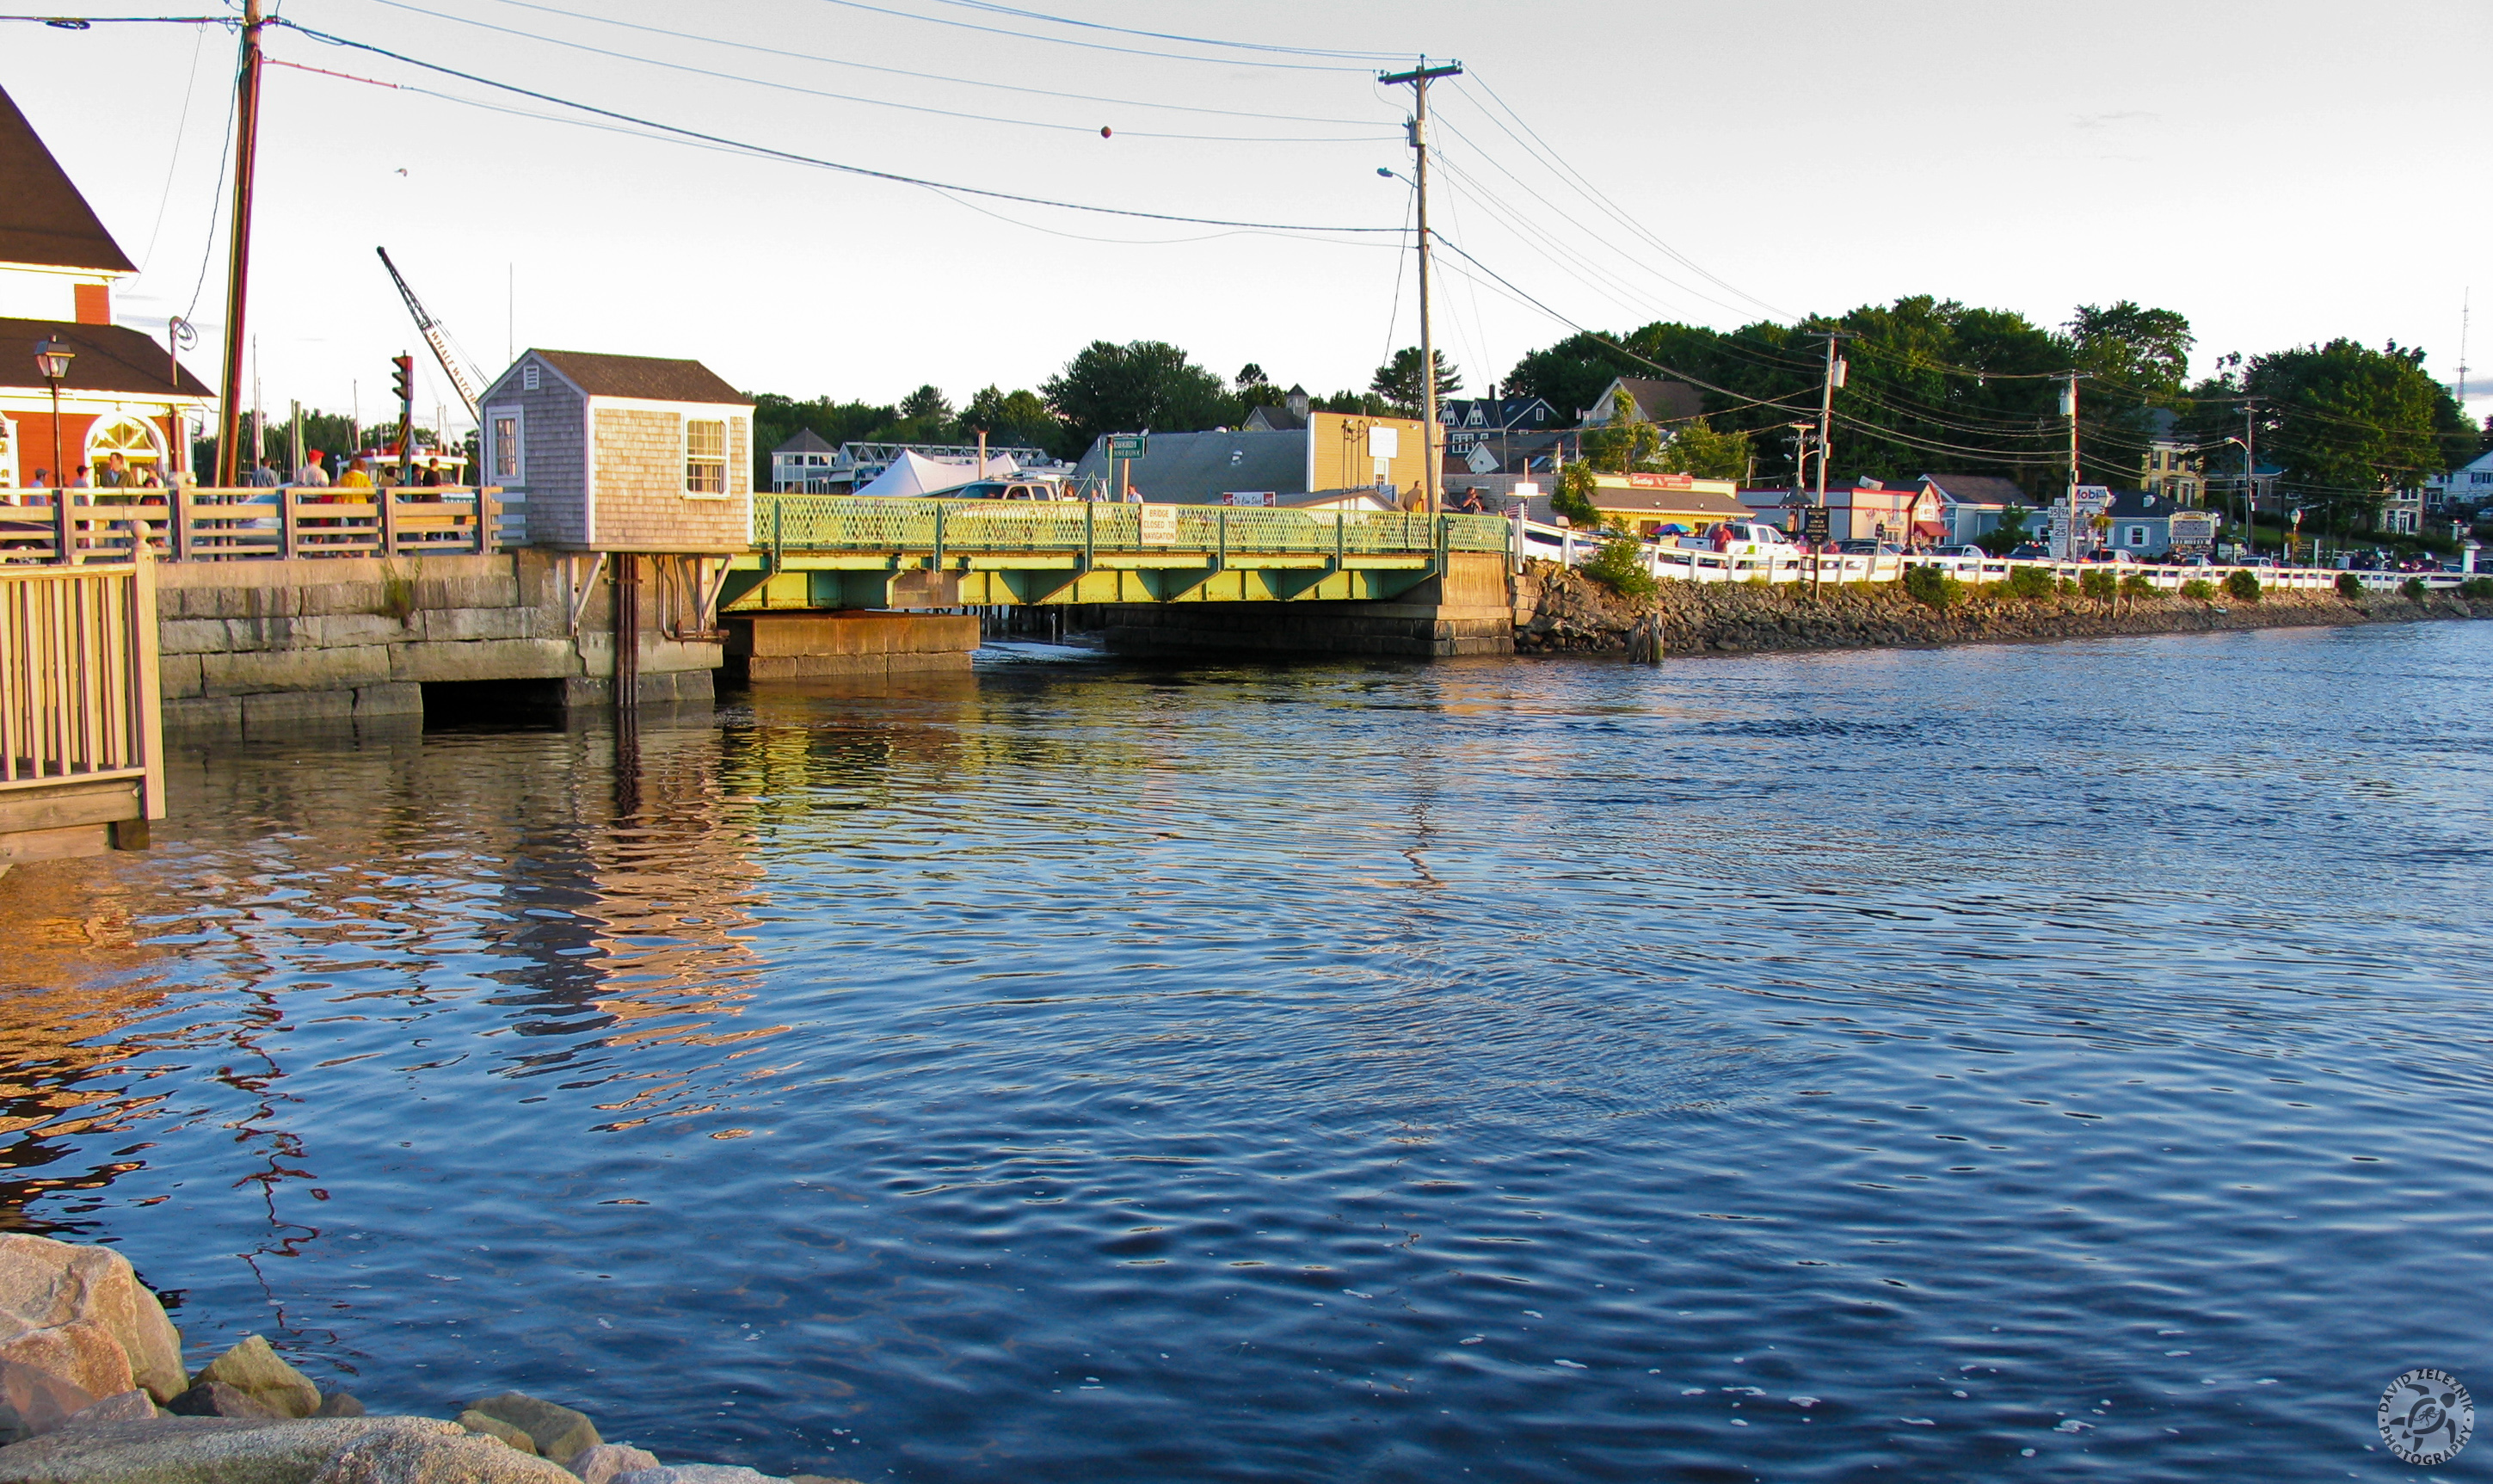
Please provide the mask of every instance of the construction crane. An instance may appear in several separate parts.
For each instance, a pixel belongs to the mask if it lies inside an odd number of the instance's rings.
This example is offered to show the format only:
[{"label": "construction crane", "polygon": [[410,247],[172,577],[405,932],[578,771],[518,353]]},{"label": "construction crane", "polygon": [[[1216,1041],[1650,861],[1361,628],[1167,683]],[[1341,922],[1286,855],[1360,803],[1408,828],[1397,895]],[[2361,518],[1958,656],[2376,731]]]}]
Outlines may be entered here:
[{"label": "construction crane", "polygon": [[480,418],[477,379],[454,354],[440,324],[430,316],[391,259],[385,248],[376,247],[375,251],[403,298],[417,326],[461,398],[472,421]]}]

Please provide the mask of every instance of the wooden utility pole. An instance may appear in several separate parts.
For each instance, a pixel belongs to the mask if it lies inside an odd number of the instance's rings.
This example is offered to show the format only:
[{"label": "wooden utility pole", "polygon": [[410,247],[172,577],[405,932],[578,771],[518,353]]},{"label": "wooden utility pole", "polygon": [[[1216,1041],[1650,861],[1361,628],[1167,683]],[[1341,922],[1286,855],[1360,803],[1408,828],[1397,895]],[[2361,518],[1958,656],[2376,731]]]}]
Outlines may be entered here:
[{"label": "wooden utility pole", "polygon": [[2079,396],[2078,386],[2079,374],[2074,371],[2066,375],[2066,385],[2061,397],[2061,412],[2068,418],[2067,560],[2074,561],[2082,558],[2077,523],[2078,491],[2082,476],[2080,469]]},{"label": "wooden utility pole", "polygon": [[261,61],[259,35],[263,22],[259,0],[244,0],[236,120],[234,186],[218,445],[217,484],[229,488],[241,485],[248,467],[241,462],[239,443],[241,406],[239,394],[245,340],[250,240],[255,182]]},{"label": "wooden utility pole", "polygon": [[1424,511],[1432,515],[1440,509],[1441,462],[1437,448],[1438,424],[1436,377],[1430,311],[1431,252],[1427,213],[1427,99],[1428,82],[1440,76],[1459,76],[1464,71],[1459,61],[1430,68],[1422,57],[1420,66],[1409,72],[1380,75],[1379,80],[1389,85],[1410,84],[1414,87],[1415,110],[1409,125],[1410,141],[1415,153],[1415,170],[1422,398],[1424,475]]}]

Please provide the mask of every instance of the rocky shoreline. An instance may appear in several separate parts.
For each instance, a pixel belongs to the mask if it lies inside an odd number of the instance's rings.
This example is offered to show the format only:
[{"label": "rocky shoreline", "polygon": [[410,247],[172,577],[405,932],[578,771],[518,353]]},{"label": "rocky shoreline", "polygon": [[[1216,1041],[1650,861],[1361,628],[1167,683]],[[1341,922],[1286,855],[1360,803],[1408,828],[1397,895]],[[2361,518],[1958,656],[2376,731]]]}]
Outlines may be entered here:
[{"label": "rocky shoreline", "polygon": [[457,1405],[453,1418],[372,1414],[344,1391],[323,1392],[257,1335],[247,1336],[193,1374],[184,1369],[179,1332],[119,1252],[22,1234],[0,1237],[0,1484],[856,1484],[824,1475],[769,1476],[740,1466],[661,1462],[646,1449],[604,1439],[591,1418],[573,1408],[514,1391]]},{"label": "rocky shoreline", "polygon": [[1838,586],[1814,591],[1806,585],[1698,584],[1666,581],[1650,598],[1625,598],[1578,571],[1535,560],[1517,580],[1516,646],[1518,653],[1627,652],[1654,617],[1660,619],[1665,655],[1688,655],[2057,640],[2139,634],[2493,618],[2493,603],[2440,593],[2418,601],[2378,592],[2351,600],[2333,591],[2270,591],[2252,603],[2221,596],[2210,602],[2166,594],[2105,599],[2067,594],[2027,600],[1973,588],[1963,602],[1942,610],[1918,601],[1896,583]]}]

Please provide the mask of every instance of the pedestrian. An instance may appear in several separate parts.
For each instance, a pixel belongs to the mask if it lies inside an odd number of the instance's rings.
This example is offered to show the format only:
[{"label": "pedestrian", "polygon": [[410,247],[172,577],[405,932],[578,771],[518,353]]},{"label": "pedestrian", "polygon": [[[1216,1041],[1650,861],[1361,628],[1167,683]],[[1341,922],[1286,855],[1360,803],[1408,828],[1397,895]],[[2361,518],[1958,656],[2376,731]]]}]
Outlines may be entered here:
[{"label": "pedestrian", "polygon": [[75,475],[70,487],[74,489],[87,489],[92,488],[89,477],[89,466],[81,464],[75,467]]},{"label": "pedestrian", "polygon": [[282,482],[279,473],[269,463],[265,457],[260,457],[249,476],[249,485],[258,488],[279,488]]},{"label": "pedestrian", "polygon": [[307,449],[304,464],[296,470],[293,482],[300,486],[326,487],[331,485],[332,480],[322,462],[324,457],[323,451],[316,448]]},{"label": "pedestrian", "polygon": [[98,488],[116,489],[124,486],[128,478],[126,465],[121,453],[115,452],[108,455],[103,466],[96,470],[96,484]]},{"label": "pedestrian", "polygon": [[368,469],[367,461],[357,456],[344,473],[339,476],[336,482],[338,488],[371,489],[375,487],[375,481]]},{"label": "pedestrian", "polygon": [[48,488],[50,471],[46,469],[41,468],[35,469],[29,489],[40,490]]}]

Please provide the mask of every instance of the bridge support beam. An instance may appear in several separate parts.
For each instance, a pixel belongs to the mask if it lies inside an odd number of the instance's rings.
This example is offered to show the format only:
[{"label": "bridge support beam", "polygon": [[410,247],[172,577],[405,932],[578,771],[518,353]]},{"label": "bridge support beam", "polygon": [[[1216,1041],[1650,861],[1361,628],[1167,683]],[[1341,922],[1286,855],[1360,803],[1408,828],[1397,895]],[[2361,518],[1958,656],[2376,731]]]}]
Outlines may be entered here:
[{"label": "bridge support beam", "polygon": [[851,610],[838,612],[727,615],[726,670],[730,680],[748,683],[876,676],[902,673],[967,670],[980,638],[978,619],[966,615]]},{"label": "bridge support beam", "polygon": [[1283,602],[1109,606],[1104,612],[1108,647],[1126,652],[1182,654],[1211,651],[1429,657],[1514,653],[1514,613],[1506,560],[1502,554],[1453,553],[1442,559],[1441,569],[1390,601],[1337,601],[1301,598]]}]

